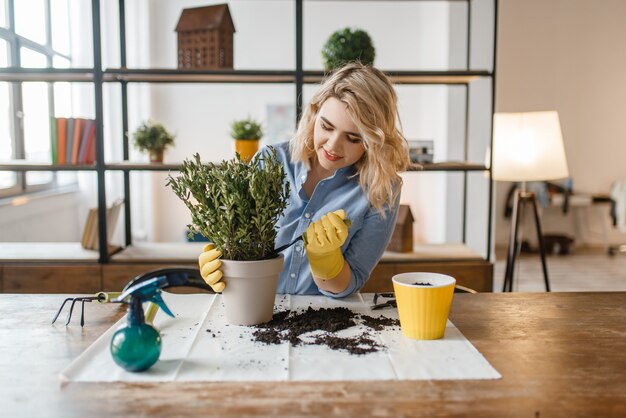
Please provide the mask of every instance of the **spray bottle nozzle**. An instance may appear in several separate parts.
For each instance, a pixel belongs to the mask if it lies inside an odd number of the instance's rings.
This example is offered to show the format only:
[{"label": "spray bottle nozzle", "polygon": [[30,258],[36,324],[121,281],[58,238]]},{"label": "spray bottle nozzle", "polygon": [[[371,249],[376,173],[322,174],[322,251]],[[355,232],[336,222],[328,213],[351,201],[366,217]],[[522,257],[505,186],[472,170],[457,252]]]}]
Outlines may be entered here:
[{"label": "spray bottle nozzle", "polygon": [[173,318],[174,315],[165,303],[161,295],[161,289],[169,284],[167,276],[159,276],[139,283],[132,286],[125,290],[115,301],[118,302],[124,302],[126,298],[130,297],[131,299],[135,298],[141,302],[152,302],[157,304],[165,313]]}]

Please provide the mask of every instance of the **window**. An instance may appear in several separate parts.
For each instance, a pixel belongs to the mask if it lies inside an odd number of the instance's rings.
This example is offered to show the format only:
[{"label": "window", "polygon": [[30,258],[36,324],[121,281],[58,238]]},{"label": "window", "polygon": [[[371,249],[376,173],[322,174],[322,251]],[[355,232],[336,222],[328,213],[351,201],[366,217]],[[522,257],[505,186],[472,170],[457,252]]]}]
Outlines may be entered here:
[{"label": "window", "polygon": [[6,28],[8,27],[7,16],[7,7],[6,0],[0,0],[0,27]]},{"label": "window", "polygon": [[[55,67],[66,68],[71,67],[69,12],[67,0],[0,0],[0,67],[43,68]],[[8,82],[0,82],[0,160],[25,160],[29,163],[51,162],[50,135],[50,116],[70,110],[72,102],[69,83],[25,82],[20,83]],[[7,196],[46,189],[52,189],[68,182],[68,175],[73,184],[77,178],[74,173],[33,172],[0,172],[0,196]]]}]

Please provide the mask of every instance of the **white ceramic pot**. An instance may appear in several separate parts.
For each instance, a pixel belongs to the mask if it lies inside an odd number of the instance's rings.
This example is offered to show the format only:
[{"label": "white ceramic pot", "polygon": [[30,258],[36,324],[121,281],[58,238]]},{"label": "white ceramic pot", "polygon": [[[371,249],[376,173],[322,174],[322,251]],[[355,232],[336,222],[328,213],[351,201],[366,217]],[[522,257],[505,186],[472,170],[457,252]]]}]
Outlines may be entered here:
[{"label": "white ceramic pot", "polygon": [[281,253],[278,257],[266,260],[244,261],[222,260],[222,270],[226,286],[222,294],[226,310],[227,321],[233,325],[255,325],[271,321],[273,314],[275,297],[279,274],[283,269],[284,257]]}]

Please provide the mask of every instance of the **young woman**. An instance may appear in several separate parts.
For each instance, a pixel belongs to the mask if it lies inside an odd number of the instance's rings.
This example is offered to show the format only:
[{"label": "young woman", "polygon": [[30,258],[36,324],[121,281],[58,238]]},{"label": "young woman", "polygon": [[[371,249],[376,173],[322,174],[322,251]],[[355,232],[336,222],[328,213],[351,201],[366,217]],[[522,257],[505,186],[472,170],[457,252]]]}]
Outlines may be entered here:
[{"label": "young woman", "polygon": [[[278,293],[299,294],[324,294],[331,297],[345,297],[357,291],[363,286],[385,250],[394,228],[399,206],[401,179],[397,172],[405,170],[410,163],[408,145],[399,128],[397,96],[389,79],[378,69],[358,63],[350,63],[333,73],[321,86],[304,111],[295,136],[291,141],[275,146],[278,158],[284,163],[291,191],[287,208],[278,224],[277,247],[291,242],[306,231],[307,243],[299,242],[284,251],[285,267],[279,278]],[[209,244],[198,259],[203,278],[218,292],[224,289],[219,258],[221,253]],[[344,217],[353,222],[349,229],[343,221]]]}]

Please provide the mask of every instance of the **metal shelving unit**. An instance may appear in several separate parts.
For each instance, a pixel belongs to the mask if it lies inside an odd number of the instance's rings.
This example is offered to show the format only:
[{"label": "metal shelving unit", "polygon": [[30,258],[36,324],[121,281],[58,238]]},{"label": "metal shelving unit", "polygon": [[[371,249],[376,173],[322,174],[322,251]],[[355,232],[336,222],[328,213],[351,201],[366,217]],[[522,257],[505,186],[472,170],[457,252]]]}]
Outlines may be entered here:
[{"label": "metal shelving unit", "polygon": [[[95,92],[96,126],[96,138],[103,138],[103,83],[119,83],[121,87],[121,98],[123,161],[112,163],[105,162],[103,140],[98,141],[96,149],[96,163],[92,165],[70,165],[34,164],[18,161],[0,162],[0,170],[15,171],[95,171],[97,176],[99,230],[100,242],[99,263],[108,263],[111,256],[107,253],[105,171],[122,171],[124,179],[125,241],[126,246],[132,245],[130,208],[131,204],[129,175],[131,171],[174,171],[178,169],[178,164],[153,165],[128,161],[129,157],[128,120],[128,83],[220,83],[295,84],[296,90],[295,102],[297,115],[301,115],[304,84],[319,83],[325,75],[322,71],[308,71],[303,68],[303,0],[295,0],[295,24],[296,52],[295,69],[291,71],[254,70],[200,71],[169,69],[127,69],[126,47],[125,0],[119,0],[120,68],[102,69],[102,48],[101,37],[100,0],[92,0],[92,13],[94,68],[56,69],[52,68],[34,69],[0,68],[0,81],[15,82],[41,81],[52,82],[84,82],[93,83]],[[494,0],[494,35],[492,71],[470,69],[471,0],[441,0],[449,2],[467,2],[467,61],[465,70],[441,71],[402,71],[384,70],[396,84],[417,84],[460,85],[465,87],[464,161],[427,164],[419,171],[432,172],[460,172],[464,175],[463,198],[463,243],[466,239],[465,228],[467,213],[467,173],[472,172],[487,172],[489,181],[487,247],[485,260],[489,261],[491,256],[493,191],[493,183],[490,170],[485,164],[468,163],[469,84],[483,77],[491,80],[491,93],[492,115],[495,98],[495,72],[498,0]]]},{"label": "metal shelving unit", "polygon": [[0,171],[13,171],[17,172],[34,171],[95,171],[97,167],[93,164],[88,165],[64,164],[40,163],[29,163],[24,160],[16,160],[12,161],[0,162]]}]

